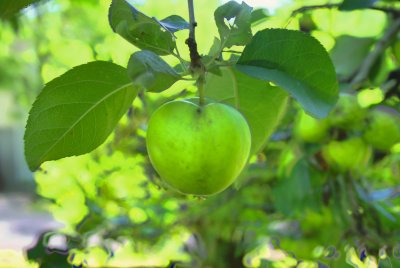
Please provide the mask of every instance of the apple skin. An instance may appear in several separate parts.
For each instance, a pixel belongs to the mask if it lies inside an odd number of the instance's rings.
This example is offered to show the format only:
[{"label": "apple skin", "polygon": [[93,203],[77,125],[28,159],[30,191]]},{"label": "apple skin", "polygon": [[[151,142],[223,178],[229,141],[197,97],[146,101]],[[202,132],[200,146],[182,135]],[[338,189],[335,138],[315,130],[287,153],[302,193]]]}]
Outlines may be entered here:
[{"label": "apple skin", "polygon": [[390,113],[383,110],[373,110],[370,116],[370,124],[364,134],[364,139],[373,147],[378,150],[385,151],[390,151],[391,147],[400,141],[400,126],[399,121],[396,117],[396,115],[391,115]]},{"label": "apple skin", "polygon": [[358,137],[354,137],[343,141],[338,141],[332,140],[326,145],[322,148],[322,153],[324,158],[329,165],[334,169],[340,172],[343,172],[354,169],[359,170],[363,169],[367,163],[371,155],[371,150],[368,145],[364,142],[362,138]]},{"label": "apple skin", "polygon": [[205,196],[219,193],[231,185],[241,172],[247,162],[250,153],[251,143],[251,135],[249,127],[244,117],[235,109],[227,105],[219,103],[210,103],[200,106],[188,100],[176,100],[167,103],[158,108],[150,118],[147,131],[147,147],[150,160],[155,169],[166,183],[179,192],[186,194]]},{"label": "apple skin", "polygon": [[339,99],[336,106],[329,116],[329,120],[331,125],[347,130],[361,130],[364,126],[363,122],[367,114],[367,110],[361,107],[357,101],[357,97],[353,95],[342,94]]},{"label": "apple skin", "polygon": [[294,127],[294,135],[301,140],[306,142],[313,143],[318,143],[323,142],[328,135],[329,127],[329,123],[325,120],[319,120],[307,114],[303,111],[300,111],[296,119]]}]

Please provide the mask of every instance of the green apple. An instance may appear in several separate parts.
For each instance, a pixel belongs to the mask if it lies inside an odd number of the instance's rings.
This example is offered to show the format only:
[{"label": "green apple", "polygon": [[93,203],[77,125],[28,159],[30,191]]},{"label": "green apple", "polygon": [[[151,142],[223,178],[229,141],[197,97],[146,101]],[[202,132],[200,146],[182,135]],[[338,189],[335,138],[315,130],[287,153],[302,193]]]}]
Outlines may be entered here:
[{"label": "green apple", "polygon": [[359,137],[355,137],[347,140],[341,141],[332,141],[322,148],[322,153],[324,158],[329,165],[333,168],[341,172],[342,172],[354,169],[360,169],[364,167],[367,163],[371,155],[371,151],[368,145]]},{"label": "green apple", "polygon": [[329,118],[331,125],[344,129],[352,130],[357,129],[362,129],[364,125],[363,126],[364,119],[366,116],[366,109],[362,108],[359,104],[356,96],[347,94],[341,94],[337,104],[330,115]]},{"label": "green apple", "polygon": [[188,100],[176,100],[167,103],[158,108],[150,118],[147,131],[147,148],[151,163],[164,181],[173,188],[182,193],[202,196],[211,195],[222,191],[234,182],[246,164],[250,153],[251,141],[251,135],[249,127],[244,117],[235,109],[227,105],[219,103],[211,103],[201,106]]},{"label": "green apple", "polygon": [[400,141],[400,127],[399,120],[393,115],[388,112],[381,110],[373,110],[370,115],[370,123],[364,135],[365,140],[373,147],[378,150],[387,151],[394,145]]},{"label": "green apple", "polygon": [[318,143],[323,141],[327,135],[329,130],[329,123],[325,120],[319,120],[307,114],[302,110],[298,114],[295,122],[294,129],[294,135],[300,139],[306,142],[314,143]]}]

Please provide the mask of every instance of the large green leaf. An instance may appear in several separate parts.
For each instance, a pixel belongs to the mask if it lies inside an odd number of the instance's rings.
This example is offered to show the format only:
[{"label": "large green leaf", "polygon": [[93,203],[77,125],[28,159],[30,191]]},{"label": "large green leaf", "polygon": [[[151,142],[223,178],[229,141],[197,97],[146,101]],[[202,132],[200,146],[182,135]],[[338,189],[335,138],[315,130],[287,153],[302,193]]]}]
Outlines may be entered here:
[{"label": "large green leaf", "polygon": [[109,10],[109,21],[112,29],[128,41],[139,48],[145,50],[149,50],[160,55],[167,55],[171,53],[175,47],[175,41],[172,33],[156,20],[147,16],[136,9],[125,0],[113,0]]},{"label": "large green leaf", "polygon": [[[234,45],[245,45],[251,40],[252,36],[251,28],[252,14],[252,8],[244,2],[240,4],[234,1],[230,1],[225,4],[217,8],[214,14],[215,19],[218,30],[219,31],[222,43],[227,47],[230,47]],[[233,20],[232,24],[229,23],[230,20]]]},{"label": "large green leaf", "polygon": [[252,40],[245,48],[237,64],[237,68],[242,72],[259,79],[272,82],[286,90],[301,103],[304,109],[315,116],[321,118],[326,116],[332,108],[336,102],[338,97],[338,87],[336,77],[335,70],[327,52],[317,40],[307,34],[298,31],[279,29],[267,29],[257,33]]},{"label": "large green leaf", "polygon": [[13,16],[18,13],[18,12],[24,8],[28,7],[30,5],[40,1],[41,0],[1,0],[0,3],[0,18],[7,19],[11,18]]},{"label": "large green leaf", "polygon": [[28,164],[31,170],[35,170],[45,161],[58,159],[69,156],[78,155],[90,152],[104,142],[122,116],[127,111],[137,94],[137,89],[132,86],[125,68],[109,62],[96,61],[76,67],[47,84],[37,98],[30,112],[25,133],[25,153]]},{"label": "large green leaf", "polygon": [[133,54],[130,59],[128,65],[128,74],[137,86],[142,87],[151,92],[160,92],[168,88],[177,81],[178,81],[180,77],[178,73],[156,54],[150,51],[140,51]]},{"label": "large green leaf", "polygon": [[227,103],[237,108],[245,117],[250,127],[252,136],[252,153],[258,152],[266,142],[279,122],[285,110],[288,98],[288,94],[280,88],[272,86],[261,80],[255,79],[237,71],[231,67],[221,68],[221,75],[207,73],[205,91],[207,97],[218,101]]},{"label": "large green leaf", "polygon": [[346,79],[351,77],[359,69],[370,49],[374,43],[375,39],[373,38],[361,38],[345,35],[344,35],[337,38],[335,45],[331,52],[331,57],[335,67],[337,75],[339,79]]},{"label": "large green leaf", "polygon": [[317,210],[321,207],[321,201],[322,183],[323,179],[319,173],[312,169],[306,159],[301,158],[294,166],[290,173],[279,180],[277,185],[273,188],[273,196],[275,201],[275,205],[278,211],[279,211],[286,215],[292,215],[296,213],[301,213],[307,208]]}]

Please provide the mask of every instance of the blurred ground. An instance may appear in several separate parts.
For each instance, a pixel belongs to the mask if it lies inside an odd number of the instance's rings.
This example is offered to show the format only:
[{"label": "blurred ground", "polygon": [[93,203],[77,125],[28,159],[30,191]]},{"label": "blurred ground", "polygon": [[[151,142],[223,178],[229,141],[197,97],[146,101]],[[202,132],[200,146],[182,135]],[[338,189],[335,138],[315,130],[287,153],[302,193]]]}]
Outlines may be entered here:
[{"label": "blurred ground", "polygon": [[41,232],[51,229],[59,228],[63,226],[53,219],[50,214],[33,209],[32,203],[33,203],[32,199],[29,195],[23,194],[10,194],[4,195],[0,195],[0,250],[5,249],[22,250],[34,242],[34,240]]}]

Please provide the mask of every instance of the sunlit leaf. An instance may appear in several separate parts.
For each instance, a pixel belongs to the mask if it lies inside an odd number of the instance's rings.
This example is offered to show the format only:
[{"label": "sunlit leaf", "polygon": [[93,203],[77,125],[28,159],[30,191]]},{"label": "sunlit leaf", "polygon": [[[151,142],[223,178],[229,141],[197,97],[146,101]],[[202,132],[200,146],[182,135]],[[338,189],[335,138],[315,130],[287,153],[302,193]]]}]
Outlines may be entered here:
[{"label": "sunlit leaf", "polygon": [[25,133],[25,153],[28,164],[31,170],[36,170],[44,161],[54,160],[73,155],[79,155],[90,152],[104,142],[122,116],[128,109],[138,92],[132,85],[126,73],[126,69],[113,63],[97,61],[76,67],[47,84],[37,98],[30,112]]},{"label": "sunlit leaf", "polygon": [[168,31],[156,20],[147,16],[139,11],[126,1],[124,0],[113,0],[109,10],[109,21],[112,29],[128,41],[139,48],[149,50],[160,55],[167,55],[171,53],[175,47],[175,42],[172,33]]},{"label": "sunlit leaf", "polygon": [[359,91],[357,96],[357,100],[361,108],[362,107],[363,108],[378,104],[382,102],[384,98],[384,93],[378,88],[374,88],[376,89],[367,89]]},{"label": "sunlit leaf", "polygon": [[268,29],[257,33],[249,44],[245,48],[237,64],[238,70],[251,76],[260,79],[273,82],[290,93],[294,98],[298,100],[305,110],[317,117],[325,117],[333,107],[337,100],[338,96],[338,87],[334,68],[328,54],[321,44],[314,38],[302,32],[282,29]]},{"label": "sunlit leaf", "polygon": [[217,68],[213,68],[211,67],[216,67],[215,64],[214,59],[219,57],[219,55],[221,51],[221,42],[218,38],[214,37],[213,43],[209,50],[208,55],[202,57],[202,60],[206,66],[210,66],[208,69],[209,72],[213,72],[215,69],[219,69]]},{"label": "sunlit leaf", "polygon": [[133,54],[130,59],[128,65],[128,74],[133,81],[136,86],[142,87],[151,92],[160,92],[169,88],[173,84],[178,81],[180,77],[178,73],[156,54],[150,51],[140,51]]},{"label": "sunlit leaf", "polygon": [[239,72],[232,68],[221,68],[221,75],[209,73],[206,78],[206,96],[212,99],[227,103],[237,108],[244,115],[250,126],[252,137],[252,152],[254,153],[260,150],[266,142],[279,122],[285,110],[288,98],[288,94],[280,88],[269,85],[267,82],[253,78]]},{"label": "sunlit leaf", "polygon": [[313,11],[311,15],[313,20],[318,27],[319,30],[334,36],[349,35],[357,37],[371,37],[375,38],[380,35],[387,25],[387,15],[383,12],[376,10],[367,9],[359,10],[355,10],[351,12],[343,12],[336,9],[319,9]]},{"label": "sunlit leaf", "polygon": [[89,212],[88,208],[86,205],[86,198],[84,192],[80,191],[64,190],[64,193],[59,196],[56,201],[56,204],[53,204],[50,208],[55,219],[61,222],[67,223],[73,225],[80,223],[83,219]]},{"label": "sunlit leaf", "polygon": [[[63,66],[70,68],[77,65],[84,64],[88,62],[93,61],[93,52],[89,44],[88,44],[83,41],[71,39],[66,40],[62,40],[49,43],[49,50],[52,56],[55,61]],[[65,52],[72,52],[72,50],[74,54],[72,57],[70,53]]]},{"label": "sunlit leaf", "polygon": [[105,267],[107,262],[110,257],[110,253],[106,251],[104,247],[96,246],[97,247],[92,247],[88,250],[87,251],[84,258],[84,263],[88,264],[89,267]]},{"label": "sunlit leaf", "polygon": [[222,43],[227,47],[230,47],[234,45],[246,45],[250,41],[252,36],[251,27],[251,20],[252,16],[251,14],[252,8],[244,2],[240,4],[234,1],[230,1],[216,9],[214,15],[218,30],[219,31]]}]

